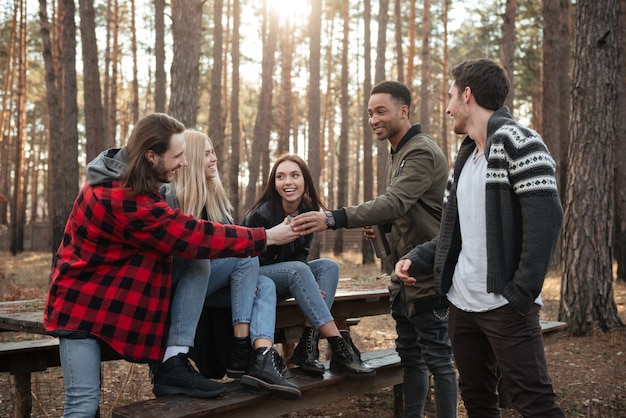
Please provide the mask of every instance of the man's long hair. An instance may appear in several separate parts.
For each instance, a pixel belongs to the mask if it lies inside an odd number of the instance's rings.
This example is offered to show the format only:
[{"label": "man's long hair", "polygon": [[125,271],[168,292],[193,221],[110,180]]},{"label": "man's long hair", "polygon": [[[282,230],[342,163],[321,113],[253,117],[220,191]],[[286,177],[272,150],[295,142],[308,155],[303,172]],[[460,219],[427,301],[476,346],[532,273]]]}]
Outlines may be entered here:
[{"label": "man's long hair", "polygon": [[171,137],[176,134],[184,132],[185,128],[183,124],[174,118],[166,114],[160,113],[153,113],[143,118],[137,123],[132,131],[126,147],[128,155],[128,163],[125,175],[126,181],[126,187],[132,188],[137,194],[146,194],[158,191],[161,183],[152,165],[145,157],[146,152],[150,150],[162,157],[169,148]]},{"label": "man's long hair", "polygon": [[172,185],[181,209],[186,213],[192,214],[199,220],[205,207],[209,221],[224,223],[232,223],[232,206],[225,191],[218,173],[212,178],[206,177],[205,168],[205,146],[207,141],[212,145],[210,138],[202,132],[187,129],[183,134],[186,142],[185,154],[188,165],[183,167],[176,171]]}]

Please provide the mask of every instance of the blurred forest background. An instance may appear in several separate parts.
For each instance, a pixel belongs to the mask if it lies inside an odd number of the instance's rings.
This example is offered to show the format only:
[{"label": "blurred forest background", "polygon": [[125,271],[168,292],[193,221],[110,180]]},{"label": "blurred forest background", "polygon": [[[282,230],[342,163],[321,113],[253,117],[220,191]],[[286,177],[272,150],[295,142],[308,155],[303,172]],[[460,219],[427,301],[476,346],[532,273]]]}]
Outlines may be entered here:
[{"label": "blurred forest background", "polygon": [[[410,117],[435,139],[452,164],[461,138],[453,134],[445,112],[450,68],[465,59],[487,57],[502,63],[514,84],[507,104],[517,118],[542,134],[555,159],[565,218],[562,239],[552,267],[563,276],[559,317],[568,323],[573,336],[622,327],[614,302],[613,281],[626,279],[626,134],[625,88],[626,0],[201,0],[6,0],[0,6],[0,246],[9,255],[28,250],[55,251],[79,186],[85,181],[85,164],[106,148],[123,146],[135,122],[150,112],[167,112],[189,127],[207,132],[215,145],[225,186],[240,218],[255,199],[274,159],[287,150],[307,159],[327,206],[335,208],[370,200],[384,190],[384,171],[388,150],[387,142],[374,143],[366,112],[370,87],[383,79],[405,82],[415,94]],[[370,245],[348,231],[338,230],[327,243],[336,255],[342,252],[349,236],[361,247],[363,264],[375,262]],[[319,239],[312,255],[320,253]]]}]

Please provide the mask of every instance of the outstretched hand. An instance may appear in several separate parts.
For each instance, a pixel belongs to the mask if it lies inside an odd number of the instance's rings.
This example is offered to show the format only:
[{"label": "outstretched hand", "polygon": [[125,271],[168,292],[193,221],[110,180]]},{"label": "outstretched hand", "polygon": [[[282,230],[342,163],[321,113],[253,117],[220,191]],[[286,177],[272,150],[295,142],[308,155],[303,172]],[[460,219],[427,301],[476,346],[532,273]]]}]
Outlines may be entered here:
[{"label": "outstretched hand", "polygon": [[327,229],[326,219],[326,215],[322,212],[310,211],[298,215],[291,220],[291,225],[294,230],[298,232],[302,235],[307,235],[315,232],[319,232]]},{"label": "outstretched hand", "polygon": [[281,245],[286,244],[293,241],[299,237],[300,233],[294,230],[291,226],[286,217],[283,222],[271,228],[266,230],[266,241],[267,245]]},{"label": "outstretched hand", "polygon": [[407,286],[412,286],[416,283],[416,279],[410,276],[409,271],[412,264],[411,260],[407,259],[401,259],[396,263],[394,273],[401,282]]}]

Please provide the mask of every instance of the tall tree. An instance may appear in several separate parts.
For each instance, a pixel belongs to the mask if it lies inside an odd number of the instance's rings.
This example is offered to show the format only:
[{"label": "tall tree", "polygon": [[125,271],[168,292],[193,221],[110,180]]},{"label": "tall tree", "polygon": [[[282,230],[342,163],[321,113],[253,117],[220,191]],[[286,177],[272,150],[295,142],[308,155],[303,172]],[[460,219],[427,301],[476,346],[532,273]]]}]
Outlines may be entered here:
[{"label": "tall tree", "polygon": [[513,112],[513,102],[515,93],[514,84],[515,43],[515,22],[517,10],[517,0],[506,0],[505,12],[503,16],[502,33],[502,42],[501,57],[503,65],[511,82],[511,86],[509,94],[504,104]]},{"label": "tall tree", "polygon": [[[626,281],[626,160],[626,146],[615,146],[615,227],[613,236],[614,258],[617,264],[617,280]],[[617,100],[616,109],[626,109],[626,0],[620,0],[619,32],[620,55],[618,63],[617,88]],[[616,139],[626,138],[626,122],[625,118],[621,116],[619,112],[615,112]]]},{"label": "tall tree", "polygon": [[[371,127],[369,125],[369,120],[367,111],[368,107],[370,92],[372,88],[372,82],[371,67],[372,63],[371,56],[371,0],[364,0],[363,27],[364,25],[364,51],[363,55],[364,59],[363,92],[363,107],[361,112],[363,143],[363,197],[364,201],[372,200],[374,196],[373,181],[373,161],[372,157],[373,149],[373,136]],[[362,237],[361,251],[363,264],[369,264],[374,262],[373,249],[369,241]]]},{"label": "tall tree", "polygon": [[[561,75],[560,66],[561,59],[568,59],[561,55],[560,35],[561,31],[561,3],[550,0],[543,0],[543,18],[544,22],[543,33],[543,93],[541,134],[557,164],[557,167],[560,171],[560,147],[561,143],[560,124],[555,122],[560,117],[560,86],[559,79]],[[559,190],[563,190],[565,185],[558,183]]]},{"label": "tall tree", "polygon": [[256,195],[259,178],[262,167],[265,171],[269,165],[268,153],[269,145],[269,138],[271,130],[273,91],[273,76],[275,65],[275,55],[277,40],[277,14],[268,10],[265,0],[263,5],[264,17],[267,21],[267,32],[263,32],[263,50],[261,84],[261,92],[260,92],[255,123],[253,130],[252,147],[252,153],[248,167],[250,175],[246,191],[245,206],[249,208],[254,202]]},{"label": "tall tree", "polygon": [[83,69],[83,91],[86,139],[86,152],[87,162],[96,157],[98,153],[106,148],[103,114],[102,98],[100,82],[100,74],[98,62],[98,54],[97,41],[95,29],[95,21],[94,0],[80,0],[79,5],[81,38]]},{"label": "tall tree", "polygon": [[19,9],[16,4],[18,0],[14,0],[13,15],[11,21],[9,40],[6,46],[6,56],[7,64],[5,68],[4,83],[2,93],[2,102],[0,108],[0,225],[5,225],[8,223],[7,202],[7,197],[9,194],[9,181],[11,168],[10,159],[10,150],[8,136],[5,132],[5,128],[8,130],[7,122],[11,113],[9,110],[9,104],[11,102],[11,97],[14,71],[14,53],[17,35],[17,18]]},{"label": "tall tree", "polygon": [[132,64],[132,83],[131,106],[131,120],[133,124],[139,121],[139,89],[138,74],[137,51],[137,40],[136,17],[136,0],[130,0],[131,14],[130,12],[131,30],[131,42]]},{"label": "tall tree", "polygon": [[[386,39],[387,26],[389,18],[388,13],[389,0],[380,0],[379,4],[378,23],[378,30],[375,67],[375,74],[374,79],[376,83],[385,80],[385,54],[387,46]],[[377,186],[378,194],[384,194],[386,187],[386,170],[388,150],[387,149],[387,140],[378,141],[377,148]],[[384,257],[381,261],[381,267],[384,272],[391,272],[392,266],[389,257]],[[409,60],[413,57],[409,54]]]},{"label": "tall tree", "polygon": [[567,183],[568,163],[568,152],[570,117],[570,96],[571,82],[570,78],[571,58],[572,8],[572,4],[571,0],[560,0],[560,45],[561,57],[559,60],[559,70],[560,74],[559,79],[560,88],[558,93],[560,96],[559,105],[560,113],[558,118],[560,138],[560,143],[559,147],[560,153],[558,157],[560,164],[560,173],[557,172],[560,188],[560,196],[563,202],[565,198],[565,188]]},{"label": "tall tree", "polygon": [[[349,160],[348,156],[349,152],[349,128],[350,122],[348,89],[349,79],[349,68],[348,55],[349,45],[348,41],[350,32],[349,7],[348,2],[343,1],[342,6],[341,15],[343,22],[343,36],[341,58],[341,94],[340,98],[341,118],[339,145],[339,155],[342,160],[338,167],[337,184],[338,184],[337,197],[337,207],[343,207],[347,206],[347,202],[349,179]],[[336,230],[334,246],[334,255],[337,256],[343,252],[343,237],[344,227]]]},{"label": "tall tree", "polygon": [[430,47],[429,43],[430,33],[430,18],[431,14],[430,10],[431,2],[430,0],[424,0],[423,6],[422,35],[421,62],[422,60],[421,71],[420,106],[420,117],[419,122],[421,125],[424,132],[430,132],[430,107],[429,100],[430,78]]},{"label": "tall tree", "polygon": [[166,84],[167,86],[165,67],[165,25],[164,21],[165,11],[165,0],[154,0],[155,10],[155,48],[154,52],[155,56],[155,82],[154,105],[155,112],[165,112],[166,94]]},{"label": "tall tree", "polygon": [[442,62],[442,77],[441,100],[442,105],[441,108],[441,141],[440,143],[447,160],[450,161],[450,147],[448,141],[448,116],[446,113],[447,93],[449,89],[448,82],[448,60],[449,56],[448,41],[448,15],[450,0],[443,0],[442,22],[443,32],[442,37],[443,41]]},{"label": "tall tree", "polygon": [[583,0],[577,2],[572,101],[572,111],[569,156],[570,162],[566,192],[563,240],[563,270],[559,319],[568,323],[568,332],[576,336],[589,335],[596,329],[604,331],[623,325],[617,314],[612,285],[611,233],[613,222],[613,149],[617,139],[615,130],[616,94],[619,52],[618,17],[614,12],[618,9],[618,0]]},{"label": "tall tree", "polygon": [[[49,149],[49,188],[56,191],[48,194],[52,231],[52,239],[50,243],[51,252],[55,251],[62,238],[65,224],[76,194],[77,182],[77,151],[76,142],[70,147],[71,134],[66,131],[72,117],[66,114],[71,111],[71,76],[67,73],[73,73],[71,68],[75,63],[75,38],[74,9],[72,1],[64,0],[60,3],[59,18],[63,32],[62,40],[55,37],[55,41],[63,45],[63,49],[52,43],[51,33],[46,0],[39,0],[40,32],[42,39],[43,53],[46,70],[46,91],[49,116],[49,128],[50,132]],[[53,51],[59,51],[62,57],[55,57]],[[58,59],[63,65],[58,67],[54,61]],[[67,90],[62,90],[60,86],[67,83]],[[74,118],[74,129],[78,126]],[[74,66],[73,74],[76,75]]]},{"label": "tall tree", "polygon": [[292,90],[293,45],[294,42],[293,35],[294,28],[288,18],[283,23],[281,39],[280,41],[281,47],[281,77],[280,88],[279,111],[278,136],[278,145],[275,151],[279,155],[290,150],[289,143],[292,124],[293,95]]},{"label": "tall tree", "polygon": [[233,9],[232,13],[233,19],[233,28],[231,52],[232,80],[232,87],[230,109],[231,131],[231,155],[229,160],[228,173],[228,180],[227,184],[231,202],[233,206],[233,217],[236,223],[239,221],[239,208],[240,204],[239,193],[239,183],[238,179],[239,175],[240,146],[241,132],[241,125],[239,107],[240,75],[240,25],[241,17],[240,0],[233,0]]},{"label": "tall tree", "polygon": [[409,44],[407,54],[407,67],[405,81],[406,79],[406,84],[410,87],[413,83],[415,71],[416,38],[417,29],[416,14],[416,0],[409,0],[409,29]]},{"label": "tall tree", "polygon": [[221,101],[223,50],[223,27],[222,23],[223,7],[223,0],[214,0],[213,5],[213,20],[214,24],[213,33],[213,46],[212,51],[213,65],[211,71],[211,84],[209,104],[209,115],[208,134],[212,141],[219,161],[225,161],[226,148],[224,142],[224,132],[222,100]]},{"label": "tall tree", "polygon": [[24,250],[25,198],[25,174],[26,118],[26,85],[27,49],[25,0],[20,0],[17,5],[19,13],[18,38],[16,53],[17,57],[17,66],[18,76],[16,114],[16,134],[14,150],[15,165],[13,181],[13,188],[11,204],[11,218],[10,251],[14,255]]},{"label": "tall tree", "polygon": [[[402,23],[404,19],[404,14],[402,13],[401,0],[395,0],[394,5],[394,31],[396,47],[396,60],[397,72],[398,76],[397,81],[404,84],[404,69],[403,38],[403,28]],[[411,21],[409,25],[415,26],[415,22]]]},{"label": "tall tree", "polygon": [[[320,91],[321,65],[321,32],[322,10],[323,0],[311,0],[311,10],[309,24],[309,82],[307,96],[308,100],[308,163],[313,179],[320,179],[322,154],[320,150],[323,145],[321,138],[321,95]],[[316,234],[311,245],[310,258],[319,258],[321,251],[319,240],[321,234]],[[318,184],[318,190],[321,190],[321,185]]]},{"label": "tall tree", "polygon": [[321,32],[322,8],[323,0],[311,0],[311,9],[309,25],[309,68],[308,107],[308,137],[309,141],[308,156],[308,163],[313,179],[320,179],[320,150],[321,124],[320,126],[321,114],[320,79],[321,75]]},{"label": "tall tree", "polygon": [[183,123],[186,127],[195,128],[196,123],[198,94],[200,47],[202,36],[202,10],[203,0],[173,0],[171,5],[172,13],[173,54],[171,72],[171,83],[169,109],[169,114]]},{"label": "tall tree", "polygon": [[[379,4],[378,23],[378,30],[376,54],[374,83],[378,83],[385,79],[385,54],[387,46],[386,37],[388,21],[389,20],[388,11],[389,0],[380,0]],[[385,170],[386,164],[387,146],[387,141],[378,141],[378,148],[377,175],[377,184],[378,194],[383,194],[386,187],[385,182]]]}]

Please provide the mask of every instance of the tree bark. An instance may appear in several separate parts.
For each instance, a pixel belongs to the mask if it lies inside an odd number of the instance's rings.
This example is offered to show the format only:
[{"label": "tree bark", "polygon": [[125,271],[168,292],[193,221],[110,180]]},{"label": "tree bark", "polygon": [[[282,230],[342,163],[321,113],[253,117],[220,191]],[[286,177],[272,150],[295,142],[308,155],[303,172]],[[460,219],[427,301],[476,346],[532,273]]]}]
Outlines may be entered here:
[{"label": "tree bark", "polygon": [[279,113],[278,136],[278,145],[275,151],[276,157],[281,154],[290,150],[290,140],[292,124],[292,104],[293,100],[292,87],[293,49],[293,34],[294,28],[289,21],[285,21],[282,29],[281,44],[281,79],[280,90]]},{"label": "tree bark", "polygon": [[162,113],[165,112],[166,94],[166,86],[167,84],[165,68],[165,27],[164,20],[165,0],[154,0],[155,10],[155,84],[154,107],[154,111]]},{"label": "tree bark", "polygon": [[[613,237],[614,259],[617,265],[617,280],[626,281],[626,160],[626,146],[615,146],[615,172],[614,176],[615,186],[615,227]],[[620,49],[620,55],[618,63],[617,88],[617,109],[624,109],[626,105],[626,0],[620,0],[619,28],[618,33],[621,34],[619,39]],[[616,137],[620,139],[626,138],[626,120],[617,111],[615,115]]]},{"label": "tree bark", "polygon": [[83,90],[86,140],[86,160],[90,161],[106,148],[103,114],[102,98],[100,82],[100,75],[98,61],[98,55],[97,42],[95,30],[95,17],[94,4],[93,0],[80,0],[79,4],[81,37],[83,68],[83,82],[84,86]]},{"label": "tree bark", "polygon": [[[343,2],[343,6],[341,11],[341,15],[343,22],[343,35],[341,59],[341,94],[340,98],[341,118],[339,151],[337,185],[338,185],[337,196],[337,207],[343,207],[347,206],[347,202],[349,178],[349,126],[350,122],[349,109],[349,98],[348,94],[349,74],[348,53],[349,45],[348,41],[350,32],[349,31],[350,23],[348,2]],[[339,256],[343,251],[343,236],[344,228],[339,228],[336,232],[334,246],[334,255]]]},{"label": "tree bark", "polygon": [[15,2],[13,15],[11,22],[10,37],[8,43],[5,47],[7,51],[7,63],[2,96],[2,104],[0,108],[0,225],[6,225],[8,222],[8,199],[10,187],[9,182],[11,167],[9,155],[10,151],[8,136],[5,131],[7,116],[11,114],[9,110],[9,103],[12,103],[12,89],[9,88],[13,85],[14,64],[14,52],[16,41],[18,8],[17,3],[18,0],[14,0]]},{"label": "tree bark", "polygon": [[25,155],[26,133],[26,102],[27,98],[26,81],[27,56],[26,51],[27,40],[26,27],[25,4],[25,0],[19,0],[18,6],[19,14],[17,53],[18,84],[17,89],[16,137],[14,149],[14,162],[15,171],[13,179],[13,188],[11,206],[10,250],[13,256],[24,250],[25,199],[26,175]]},{"label": "tree bark", "polygon": [[[209,103],[209,117],[208,134],[212,141],[217,156],[219,161],[225,161],[226,149],[224,142],[224,128],[222,116],[223,112],[221,95],[222,87],[223,39],[223,27],[222,23],[223,5],[223,0],[214,0],[213,15],[214,28],[213,31],[213,46],[212,51],[213,65],[211,71],[211,85]],[[199,46],[200,37],[200,33],[198,33],[198,61],[200,49]],[[195,66],[200,65],[196,61]]]},{"label": "tree bark", "polygon": [[234,210],[233,217],[236,224],[240,220],[239,176],[239,169],[241,133],[241,125],[239,109],[240,73],[240,23],[241,17],[240,0],[233,0],[233,30],[231,52],[232,78],[232,86],[230,107],[231,121],[231,154],[228,167],[228,177],[227,182],[230,200]]},{"label": "tree bark", "polygon": [[420,118],[418,122],[420,123],[423,131],[430,134],[430,119],[429,115],[430,111],[429,93],[430,85],[430,47],[429,43],[430,27],[430,12],[431,0],[424,0],[423,7],[422,38],[422,46],[421,59],[422,63],[421,70],[420,107]]},{"label": "tree bark", "polygon": [[502,35],[502,62],[511,83],[509,94],[505,102],[505,106],[508,106],[512,114],[513,113],[514,93],[514,75],[515,53],[515,23],[517,8],[517,0],[506,0],[505,13],[503,16]]},{"label": "tree bark", "polygon": [[259,97],[257,113],[253,130],[252,147],[252,157],[249,161],[248,165],[250,176],[246,191],[246,207],[251,207],[256,198],[258,182],[262,166],[264,166],[264,172],[269,166],[268,154],[269,146],[269,137],[271,129],[273,89],[273,76],[275,65],[275,54],[277,39],[277,18],[274,13],[267,13],[267,8],[264,4],[265,16],[264,20],[269,18],[267,33],[264,33],[261,91]]},{"label": "tree bark", "polygon": [[[58,88],[59,76],[55,66],[51,36],[50,24],[48,19],[47,0],[39,0],[40,33],[42,40],[42,51],[46,72],[45,82],[46,86],[46,97],[48,109],[48,119],[50,135],[49,146],[49,173],[48,177],[51,190],[60,190],[59,182],[62,175],[62,163],[63,153],[60,145],[62,130],[60,89]],[[67,216],[64,212],[63,202],[58,198],[56,193],[48,193],[52,234],[51,235],[50,249],[53,254],[61,241]]]},{"label": "tree bark", "polygon": [[[200,46],[202,32],[201,28],[202,18],[202,0],[172,0],[172,17],[173,55],[171,71],[171,82],[169,110],[170,115],[180,121],[188,128],[196,128],[199,72]],[[221,70],[221,63],[219,69]]]},{"label": "tree bark", "polygon": [[137,41],[136,18],[136,0],[130,0],[131,12],[131,35],[132,69],[132,83],[131,106],[131,122],[135,123],[139,121],[139,89],[138,74],[137,51]]},{"label": "tree bark", "polygon": [[[402,12],[402,0],[395,0],[394,5],[394,31],[396,47],[396,64],[398,77],[397,81],[404,84],[404,62],[403,45],[402,40],[403,38],[402,23],[404,19],[404,16]],[[415,22],[410,20],[409,26],[415,27]]]},{"label": "tree bark", "polygon": [[[373,181],[373,136],[371,127],[369,125],[369,119],[367,111],[372,84],[371,66],[372,62],[371,57],[371,0],[364,0],[363,27],[364,25],[364,54],[363,99],[362,122],[363,148],[363,197],[364,201],[372,200],[374,196]],[[362,264],[369,264],[374,263],[374,255],[371,243],[363,237],[361,246]]]},{"label": "tree bark", "polygon": [[572,112],[569,155],[570,161],[566,194],[563,239],[563,259],[564,269],[561,288],[559,319],[568,323],[568,332],[575,336],[591,335],[595,330],[607,331],[623,324],[617,314],[612,285],[611,235],[613,226],[613,149],[617,138],[614,124],[616,109],[616,90],[619,58],[618,19],[614,12],[618,7],[618,0],[578,1],[576,15],[576,32],[573,75]]}]

